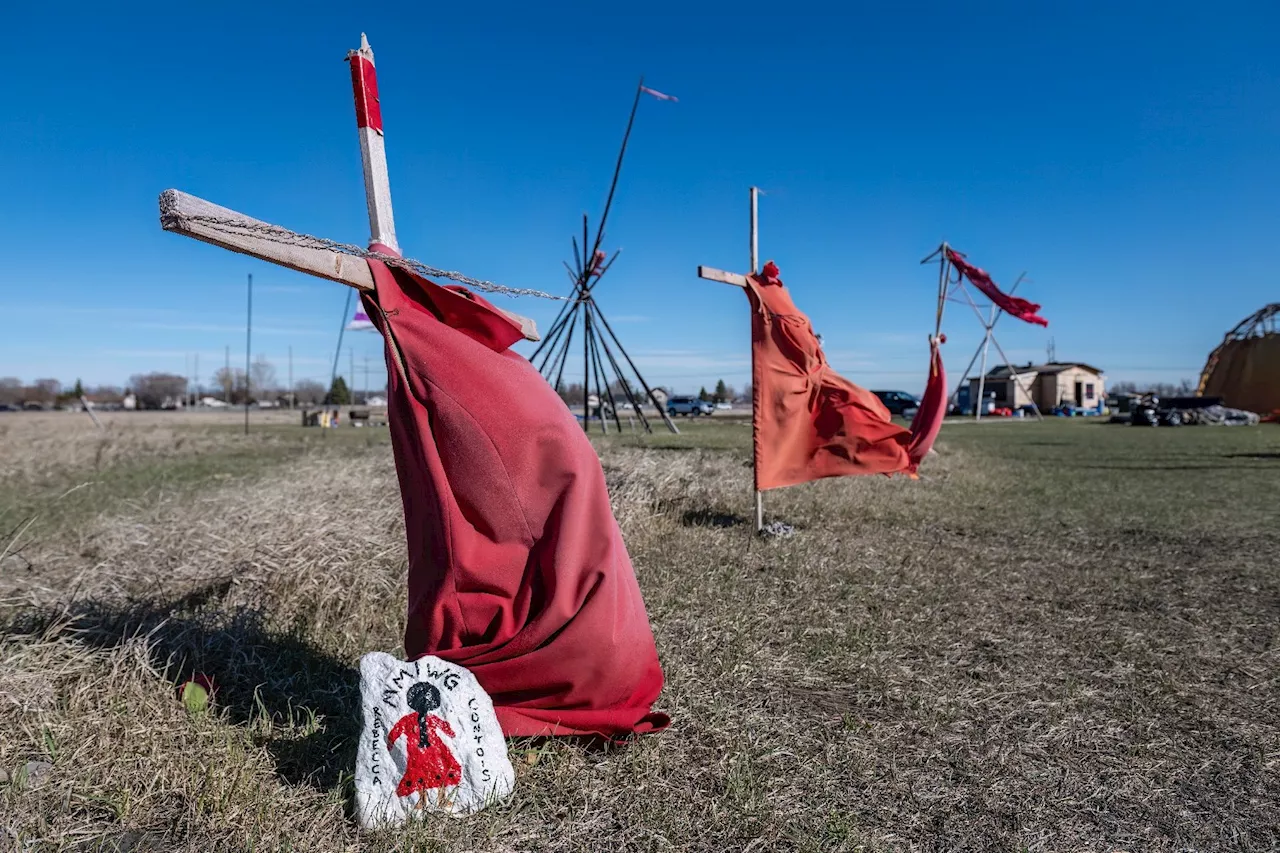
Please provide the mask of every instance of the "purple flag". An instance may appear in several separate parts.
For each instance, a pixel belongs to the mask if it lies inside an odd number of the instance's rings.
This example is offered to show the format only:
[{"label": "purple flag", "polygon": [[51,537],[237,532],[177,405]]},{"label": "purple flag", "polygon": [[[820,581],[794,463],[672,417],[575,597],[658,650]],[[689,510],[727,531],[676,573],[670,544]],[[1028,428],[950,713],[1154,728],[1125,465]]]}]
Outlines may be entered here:
[{"label": "purple flag", "polygon": [[678,98],[674,96],[668,95],[642,85],[640,90],[658,99],[667,101],[678,102]]},{"label": "purple flag", "polygon": [[346,330],[366,330],[375,328],[361,305],[358,305],[353,318],[351,322],[346,326]]}]

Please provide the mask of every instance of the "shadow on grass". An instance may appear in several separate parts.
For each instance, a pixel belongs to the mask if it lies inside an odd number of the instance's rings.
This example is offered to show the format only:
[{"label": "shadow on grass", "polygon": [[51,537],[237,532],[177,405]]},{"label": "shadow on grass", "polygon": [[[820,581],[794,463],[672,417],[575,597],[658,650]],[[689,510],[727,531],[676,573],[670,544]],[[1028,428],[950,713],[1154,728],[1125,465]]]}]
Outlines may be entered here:
[{"label": "shadow on grass", "polygon": [[740,526],[747,524],[747,519],[739,515],[706,508],[687,510],[681,517],[681,525],[688,527],[701,527],[728,528]]},{"label": "shadow on grass", "polygon": [[1072,466],[1078,470],[1151,472],[1158,471],[1173,471],[1177,472],[1194,471],[1258,470],[1260,466],[1244,464],[1214,464],[1198,458],[1181,464],[1160,464],[1156,465],[1139,462],[1118,462],[1114,464],[1081,464]]},{"label": "shadow on grass", "polygon": [[216,686],[215,708],[224,709],[231,723],[251,728],[255,739],[274,756],[278,776],[286,783],[333,790],[353,768],[360,725],[359,670],[306,641],[299,630],[283,632],[268,628],[261,612],[247,607],[220,607],[233,583],[225,578],[176,599],[134,600],[121,603],[85,599],[63,607],[22,612],[3,629],[14,634],[70,636],[91,649],[110,649],[137,637],[146,637],[152,663],[175,687],[199,672],[213,679]]},{"label": "shadow on grass", "polygon": [[1237,453],[1223,454],[1223,458],[1236,459],[1275,460],[1280,460],[1280,452],[1251,452],[1247,453]]}]

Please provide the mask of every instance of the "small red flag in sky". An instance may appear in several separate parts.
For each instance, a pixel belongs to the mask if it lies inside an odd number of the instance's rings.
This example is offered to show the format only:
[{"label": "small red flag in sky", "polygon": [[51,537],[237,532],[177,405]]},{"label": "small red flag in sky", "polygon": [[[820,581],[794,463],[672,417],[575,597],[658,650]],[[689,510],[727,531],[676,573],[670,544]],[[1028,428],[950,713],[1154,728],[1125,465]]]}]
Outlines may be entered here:
[{"label": "small red flag in sky", "polygon": [[668,95],[647,87],[641,86],[641,91],[649,94],[661,100],[676,102],[679,102],[677,97]]}]

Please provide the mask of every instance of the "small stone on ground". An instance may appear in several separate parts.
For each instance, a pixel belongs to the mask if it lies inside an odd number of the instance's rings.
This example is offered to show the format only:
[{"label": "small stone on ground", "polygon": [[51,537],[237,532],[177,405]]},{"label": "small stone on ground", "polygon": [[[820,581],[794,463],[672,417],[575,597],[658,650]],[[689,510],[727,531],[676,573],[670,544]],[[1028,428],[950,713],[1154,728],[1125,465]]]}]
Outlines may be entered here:
[{"label": "small stone on ground", "polygon": [[367,828],[396,826],[423,812],[441,812],[457,815],[474,812],[509,797],[516,781],[504,738],[490,699],[469,670],[430,655],[408,663],[376,651],[361,658],[361,690],[363,725],[356,766],[356,804],[360,823]]}]

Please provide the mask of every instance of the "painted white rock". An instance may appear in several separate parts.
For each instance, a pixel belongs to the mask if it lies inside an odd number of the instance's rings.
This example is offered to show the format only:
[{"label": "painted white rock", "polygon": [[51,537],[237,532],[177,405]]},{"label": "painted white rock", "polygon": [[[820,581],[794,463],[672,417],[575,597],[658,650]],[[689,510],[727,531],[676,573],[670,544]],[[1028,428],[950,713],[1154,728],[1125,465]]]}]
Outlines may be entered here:
[{"label": "painted white rock", "polygon": [[383,652],[364,654],[360,665],[363,728],[357,754],[355,780],[358,821],[366,828],[396,826],[423,812],[441,812],[457,815],[474,812],[509,796],[515,785],[514,771],[508,757],[506,743],[489,697],[469,670],[430,655],[407,663]]}]

